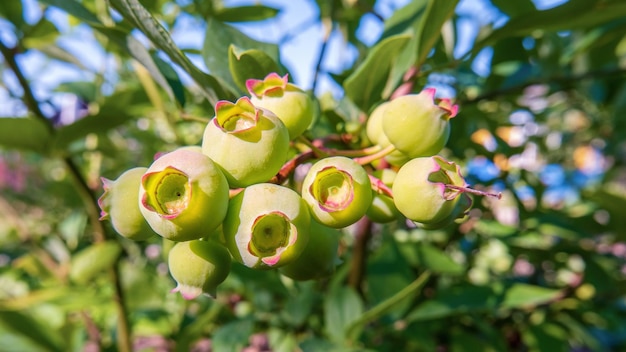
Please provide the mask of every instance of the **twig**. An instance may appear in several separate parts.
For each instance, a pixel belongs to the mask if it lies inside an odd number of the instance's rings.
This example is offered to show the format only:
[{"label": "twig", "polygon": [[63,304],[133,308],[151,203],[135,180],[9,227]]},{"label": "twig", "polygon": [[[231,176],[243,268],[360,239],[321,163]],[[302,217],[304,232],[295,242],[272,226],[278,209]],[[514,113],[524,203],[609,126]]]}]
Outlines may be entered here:
[{"label": "twig", "polygon": [[350,272],[348,278],[348,285],[361,294],[363,294],[362,287],[362,282],[365,275],[365,267],[367,260],[368,248],[368,244],[372,234],[372,222],[366,217],[364,217],[356,223],[355,242],[352,252]]}]

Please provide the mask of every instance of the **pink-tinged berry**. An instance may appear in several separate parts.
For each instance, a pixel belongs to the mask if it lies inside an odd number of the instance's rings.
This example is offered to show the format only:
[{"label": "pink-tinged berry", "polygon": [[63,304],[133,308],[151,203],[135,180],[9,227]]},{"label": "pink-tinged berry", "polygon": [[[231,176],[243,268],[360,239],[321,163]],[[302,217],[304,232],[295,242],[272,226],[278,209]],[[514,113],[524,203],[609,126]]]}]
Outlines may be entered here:
[{"label": "pink-tinged berry", "polygon": [[115,231],[122,236],[136,241],[145,240],[155,235],[155,233],[150,227],[142,215],[137,202],[140,187],[141,179],[147,169],[143,167],[137,167],[126,171],[119,176],[116,180],[110,180],[102,177],[104,193],[99,199],[98,203],[101,209],[101,216],[100,220],[110,220]]},{"label": "pink-tinged berry", "polygon": [[143,215],[154,231],[163,237],[173,241],[187,241],[207,236],[220,225],[226,214],[229,196],[228,183],[217,165],[205,155],[191,150],[180,149],[166,154],[158,158],[148,169],[142,179],[139,195],[140,209]]},{"label": "pink-tinged berry", "polygon": [[[413,159],[400,168],[394,181],[392,189],[396,207],[404,216],[413,221],[428,226],[444,226],[463,212],[464,213],[471,204],[465,197],[469,198],[464,192],[467,186],[464,179],[460,173],[459,167],[455,163],[449,162],[438,156]],[[462,199],[461,208],[457,208]]]},{"label": "pink-tinged berry", "polygon": [[269,110],[279,117],[288,129],[290,139],[294,139],[302,134],[309,126],[313,119],[315,109],[312,98],[298,87],[288,82],[288,74],[282,77],[275,73],[271,73],[262,80],[251,79],[246,81],[246,85],[251,96],[251,101],[255,106]]},{"label": "pink-tinged berry", "polygon": [[372,201],[371,185],[368,174],[363,167],[350,158],[338,156],[323,159],[315,163],[308,172],[303,182],[302,197],[310,207],[313,217],[319,222],[327,226],[338,228],[349,226],[364,216]]},{"label": "pink-tinged berry", "polygon": [[215,241],[191,240],[193,241],[180,242],[176,243],[170,250],[168,256],[168,265],[170,273],[177,283],[177,287],[172,290],[172,292],[180,292],[183,298],[188,300],[193,299],[203,294],[215,298],[217,286],[224,281],[230,272],[231,262],[231,257],[227,249],[222,245]]},{"label": "pink-tinged berry", "polygon": [[311,229],[308,243],[299,257],[291,263],[284,266],[279,269],[280,273],[294,280],[300,281],[321,279],[332,275],[340,261],[338,257],[338,248],[341,235],[340,231],[320,224],[315,221],[311,221]]},{"label": "pink-tinged berry", "polygon": [[428,88],[417,94],[405,95],[392,100],[385,109],[382,124],[383,130],[390,143],[410,158],[424,157],[434,155],[441,151],[447,142],[450,132],[449,120],[458,114],[458,106],[452,104],[449,99],[442,99],[436,104],[434,98],[436,89]]},{"label": "pink-tinged berry", "polygon": [[253,184],[267,181],[277,173],[286,160],[289,147],[289,134],[287,129],[279,118],[269,111],[256,108],[247,97],[242,97],[235,103],[221,101],[216,104],[216,115],[207,125],[203,135],[202,151],[220,166],[231,187],[235,188],[248,186]]},{"label": "pink-tinged berry", "polygon": [[222,227],[227,245],[234,259],[249,267],[261,269],[277,268],[292,262],[301,254],[309,239],[310,215],[306,204],[296,192],[286,187],[267,183],[251,185],[232,198],[230,202],[227,216]]}]

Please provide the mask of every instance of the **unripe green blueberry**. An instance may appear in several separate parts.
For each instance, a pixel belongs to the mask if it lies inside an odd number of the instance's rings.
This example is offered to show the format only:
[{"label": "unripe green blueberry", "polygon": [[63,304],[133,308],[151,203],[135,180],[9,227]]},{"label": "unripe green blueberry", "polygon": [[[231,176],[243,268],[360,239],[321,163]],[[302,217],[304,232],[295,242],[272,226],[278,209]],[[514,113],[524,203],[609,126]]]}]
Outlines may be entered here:
[{"label": "unripe green blueberry", "polygon": [[458,110],[458,105],[452,105],[449,99],[441,99],[436,105],[434,101],[435,89],[428,88],[417,94],[412,94],[399,97],[391,101],[385,110],[382,125],[384,133],[388,139],[397,149],[411,158],[430,156],[434,155],[441,151],[447,142],[450,132],[449,119],[455,116]]},{"label": "unripe green blueberry", "polygon": [[364,215],[372,202],[372,194],[371,185],[368,174],[363,167],[350,158],[338,156],[322,159],[314,164],[308,172],[303,182],[302,196],[309,206],[313,217],[322,224],[335,228],[340,228],[348,226],[354,223]]},{"label": "unripe green blueberry", "polygon": [[445,186],[467,187],[457,165],[438,156],[413,159],[401,167],[397,174],[392,187],[394,202],[398,210],[406,217],[411,220],[425,225],[438,224],[448,220],[462,197],[463,192],[457,188],[453,189]]},{"label": "unripe green blueberry", "polygon": [[177,287],[172,290],[172,292],[180,292],[184,299],[194,299],[203,293],[215,299],[217,286],[224,281],[230,272],[231,264],[231,257],[227,249],[222,245],[215,241],[192,240],[192,241],[179,242],[174,245],[169,252],[168,257],[168,265],[170,273],[177,283]]},{"label": "unripe green blueberry", "polygon": [[[366,134],[371,143],[379,146],[382,148],[388,147],[391,143],[383,131],[383,118],[385,113],[391,102],[384,102],[375,108],[370,115],[367,121],[366,128]],[[391,164],[399,167],[411,159],[399,150],[395,150],[384,157]]]},{"label": "unripe green blueberry", "polygon": [[289,146],[289,134],[287,129],[279,118],[269,111],[255,108],[247,97],[242,97],[235,103],[221,101],[216,104],[216,115],[207,125],[203,135],[202,151],[220,166],[231,187],[244,187],[269,180],[278,172],[287,158]]},{"label": "unripe green blueberry", "polygon": [[146,172],[142,179],[139,195],[140,209],[143,215],[154,231],[163,237],[173,241],[188,241],[206,236],[216,229],[224,219],[227,210],[229,194],[228,183],[217,165],[206,155],[190,150],[181,149],[166,154],[155,160]]},{"label": "unripe green blueberry", "polygon": [[[366,213],[369,219],[378,223],[387,223],[396,220],[400,217],[400,213],[396,207],[393,199],[387,195],[373,191],[373,199],[371,204]],[[397,174],[396,171],[389,169],[383,169],[381,170],[377,170],[372,174],[381,181],[386,186],[391,187]]]},{"label": "unripe green blueberry", "polygon": [[286,187],[267,183],[261,183],[247,187],[231,199],[227,216],[222,226],[227,246],[234,259],[249,267],[261,269],[276,268],[292,262],[301,254],[309,239],[310,215],[306,204],[296,192]]},{"label": "unripe green blueberry", "polygon": [[139,194],[141,179],[147,169],[144,167],[137,167],[126,171],[119,176],[116,180],[111,180],[102,178],[104,192],[102,196],[98,199],[98,203],[101,209],[101,216],[100,220],[110,220],[115,231],[122,236],[136,241],[145,240],[155,235],[155,233],[148,224],[141,213],[137,200]]},{"label": "unripe green blueberry", "polygon": [[468,194],[462,193],[464,194],[459,195],[459,200],[456,204],[452,212],[448,216],[441,220],[437,222],[433,223],[415,223],[420,227],[427,230],[433,230],[440,229],[454,222],[458,222],[459,223],[465,220],[470,209],[472,205],[472,198]]},{"label": "unripe green blueberry", "polygon": [[338,230],[327,227],[313,220],[311,226],[309,240],[301,255],[293,262],[284,266],[279,269],[280,273],[294,280],[300,281],[325,278],[333,274],[339,262],[338,255],[338,247],[341,234]]},{"label": "unripe green blueberry", "polygon": [[271,73],[262,80],[253,79],[247,80],[246,85],[251,96],[251,101],[255,106],[269,110],[279,117],[288,129],[290,139],[292,140],[301,135],[309,126],[313,120],[314,112],[314,105],[311,97],[298,87],[288,82],[288,75],[281,77],[275,73]]}]

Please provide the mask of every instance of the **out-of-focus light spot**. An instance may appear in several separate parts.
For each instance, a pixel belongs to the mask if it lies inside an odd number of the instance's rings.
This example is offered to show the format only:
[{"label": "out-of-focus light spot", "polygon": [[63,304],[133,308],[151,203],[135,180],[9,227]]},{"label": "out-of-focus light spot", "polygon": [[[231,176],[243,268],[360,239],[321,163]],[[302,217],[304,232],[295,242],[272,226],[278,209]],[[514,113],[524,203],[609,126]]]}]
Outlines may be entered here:
[{"label": "out-of-focus light spot", "polygon": [[609,212],[603,209],[602,209],[595,211],[593,215],[593,219],[597,222],[602,225],[608,225],[608,224],[610,220],[610,216]]},{"label": "out-of-focus light spot", "polygon": [[512,147],[518,147],[524,144],[527,139],[523,128],[518,126],[504,126],[496,128],[496,135],[502,139],[508,144]]},{"label": "out-of-focus light spot", "polygon": [[495,164],[485,157],[481,156],[471,160],[468,164],[468,176],[474,177],[483,182],[489,181],[499,176],[500,172],[498,168]]},{"label": "out-of-focus light spot", "polygon": [[555,150],[560,148],[561,147],[562,139],[562,134],[559,132],[556,131],[549,133],[546,137],[545,145],[551,150]]},{"label": "out-of-focus light spot", "polygon": [[591,146],[579,146],[574,150],[573,157],[574,163],[577,169],[586,174],[599,174],[603,172],[605,168],[605,159],[603,155],[595,148]]},{"label": "out-of-focus light spot", "polygon": [[529,112],[530,111],[524,110],[517,110],[512,113],[509,117],[510,122],[517,125],[523,125],[527,123],[532,122],[534,119],[534,115]]},{"label": "out-of-focus light spot", "polygon": [[562,185],[565,181],[565,173],[561,165],[555,164],[550,164],[545,167],[539,175],[542,182],[544,184],[547,186],[555,186]]},{"label": "out-of-focus light spot", "polygon": [[481,145],[486,149],[491,152],[495,151],[496,147],[497,147],[497,143],[493,135],[486,129],[479,129],[471,135],[471,140],[475,143]]},{"label": "out-of-focus light spot", "polygon": [[565,112],[563,118],[564,128],[566,131],[573,132],[583,130],[589,127],[590,123],[588,116],[582,111],[577,109],[572,109]]}]

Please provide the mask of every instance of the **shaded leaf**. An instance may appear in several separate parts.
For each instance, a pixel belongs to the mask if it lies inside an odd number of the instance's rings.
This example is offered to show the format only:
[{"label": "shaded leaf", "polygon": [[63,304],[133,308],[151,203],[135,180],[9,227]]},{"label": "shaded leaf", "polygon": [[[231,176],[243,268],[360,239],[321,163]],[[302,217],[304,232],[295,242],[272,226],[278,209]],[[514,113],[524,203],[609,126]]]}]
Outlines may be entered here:
[{"label": "shaded leaf", "polygon": [[386,98],[383,94],[384,89],[389,79],[389,74],[402,48],[407,44],[411,37],[410,35],[396,35],[383,40],[376,45],[371,51],[364,62],[348,77],[344,83],[345,94],[358,106],[364,111],[368,111],[373,104]]},{"label": "shaded leaf", "polygon": [[154,45],[165,52],[173,62],[181,66],[192,78],[200,87],[205,96],[213,106],[221,97],[225,99],[230,97],[219,82],[214,77],[203,72],[195,66],[183,52],[176,46],[168,32],[162,26],[141,4],[138,0],[109,0],[113,7],[121,13],[124,18],[140,29],[151,41]]},{"label": "shaded leaf", "polygon": [[452,275],[458,275],[464,273],[464,268],[462,265],[455,262],[445,253],[441,250],[427,243],[419,243],[417,246],[419,260],[423,267],[427,268],[436,273]]},{"label": "shaded leaf", "polygon": [[521,15],[536,11],[536,7],[531,0],[518,0],[514,1],[506,0],[490,0],[493,5],[497,7],[503,12],[511,17],[517,17]]},{"label": "shaded leaf", "polygon": [[[183,85],[178,75],[174,69],[167,63],[159,57],[155,52],[151,56],[154,62],[160,73],[167,82],[169,87],[171,88],[171,92],[181,106],[184,107],[186,102],[185,97],[185,90]],[[151,73],[154,78],[155,75]]]},{"label": "shaded leaf", "polygon": [[59,36],[59,32],[55,24],[45,18],[41,18],[34,26],[30,27],[22,41],[26,48],[35,48],[35,49],[53,44],[58,36]]},{"label": "shaded leaf", "polygon": [[505,308],[527,308],[548,302],[557,298],[563,295],[562,290],[543,287],[520,283],[516,283],[508,289],[505,293],[504,299],[501,306]]},{"label": "shaded leaf", "polygon": [[121,252],[121,247],[117,242],[111,241],[94,244],[82,250],[73,257],[71,262],[70,275],[71,280],[79,284],[86,284],[103,271],[107,269],[112,268]]},{"label": "shaded leaf", "polygon": [[9,148],[21,149],[44,153],[48,150],[52,136],[51,132],[43,121],[33,118],[0,118],[0,145]]},{"label": "shaded leaf", "polygon": [[441,29],[444,23],[453,15],[455,7],[458,3],[458,0],[430,0],[427,6],[424,14],[419,23],[418,31],[416,37],[419,42],[416,61],[415,63],[418,67],[422,65],[431,50],[434,46],[441,34]]},{"label": "shaded leaf", "polygon": [[260,5],[230,7],[222,8],[214,13],[214,18],[220,21],[227,22],[248,22],[259,21],[275,17],[280,11],[275,8],[258,4]]},{"label": "shaded leaf", "polygon": [[324,302],[324,319],[326,332],[335,342],[343,342],[346,337],[346,328],[362,314],[363,310],[363,304],[357,293],[352,289],[348,287],[337,287],[328,293]]},{"label": "shaded leaf", "polygon": [[279,72],[279,68],[275,61],[268,55],[264,52],[256,49],[248,50],[242,50],[234,45],[230,45],[228,50],[229,68],[234,82],[240,90],[246,92],[246,80],[251,78],[262,79],[271,72]]},{"label": "shaded leaf", "polygon": [[28,315],[20,312],[10,311],[0,311],[0,350],[5,351],[63,351],[64,349],[60,336],[54,333],[50,326],[46,326]]},{"label": "shaded leaf", "polygon": [[[244,52],[247,50],[253,50],[262,52],[275,62],[279,62],[279,51],[276,45],[257,41],[247,36],[237,29],[231,26],[213,19],[208,19],[207,24],[206,35],[204,41],[202,53],[205,64],[211,73],[222,80],[233,90],[237,90],[238,85],[231,73],[229,49],[232,45],[238,49],[235,54]],[[253,56],[255,60],[260,59],[261,54]],[[267,64],[267,59],[263,59],[262,61]],[[245,92],[245,89],[240,91]]]},{"label": "shaded leaf", "polygon": [[71,15],[75,17],[81,21],[85,22],[91,26],[104,27],[103,23],[92,13],[80,3],[74,0],[40,0],[40,2],[59,8]]},{"label": "shaded leaf", "polygon": [[478,311],[488,311],[496,308],[499,298],[499,294],[493,288],[485,286],[461,286],[457,287],[453,287],[441,292],[434,298],[428,300],[416,307],[407,317],[407,321],[422,321],[442,318],[453,315]]},{"label": "shaded leaf", "polygon": [[212,350],[219,351],[230,351],[235,352],[242,351],[243,349],[248,343],[249,336],[253,334],[254,321],[250,319],[242,319],[225,324],[216,330],[212,338],[211,344]]},{"label": "shaded leaf", "polygon": [[6,19],[14,24],[16,28],[20,29],[24,25],[23,6],[21,0],[15,0],[11,1],[0,1],[0,16]]}]

